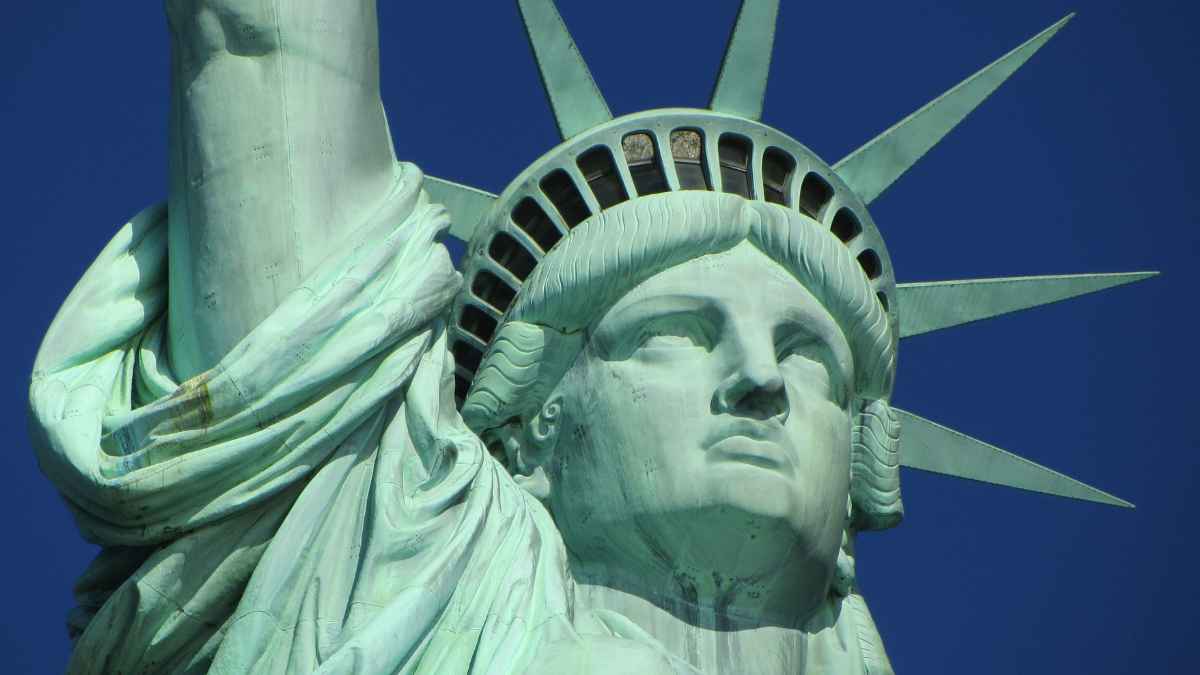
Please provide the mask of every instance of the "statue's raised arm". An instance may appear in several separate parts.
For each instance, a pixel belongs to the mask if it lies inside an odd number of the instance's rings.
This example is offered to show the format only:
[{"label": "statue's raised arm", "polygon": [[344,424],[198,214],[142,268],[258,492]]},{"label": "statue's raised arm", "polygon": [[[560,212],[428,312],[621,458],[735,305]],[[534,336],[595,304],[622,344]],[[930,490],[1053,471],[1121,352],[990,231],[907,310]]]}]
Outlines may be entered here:
[{"label": "statue's raised arm", "polygon": [[[308,568],[292,547],[307,534],[347,534],[345,553],[368,535],[350,512],[333,515],[341,498],[370,491],[383,436],[411,388],[423,392],[410,428],[420,434],[421,420],[437,420],[441,391],[453,402],[442,320],[460,281],[436,235],[449,225],[446,213],[423,196],[419,170],[396,164],[378,90],[375,0],[267,1],[199,0],[167,3],[172,42],[169,204],[149,207],[119,229],[64,302],[41,343],[30,385],[31,436],[39,465],[69,505],[83,537],[103,548],[79,582],[68,629],[76,640],[70,672],[205,672],[224,648],[223,664],[275,658],[286,646],[259,644],[284,624],[263,621],[259,603],[289,596],[248,590],[261,558],[300,564],[294,574],[337,578],[358,589],[352,559],[339,554]],[[418,469],[442,447],[425,431],[423,443],[399,443],[396,457],[418,457]],[[263,573],[260,580],[304,587],[309,579]],[[227,672],[277,672],[280,668],[227,666]],[[305,551],[326,551],[324,543],[307,542]],[[358,602],[343,594],[334,603]]]},{"label": "statue's raised arm", "polygon": [[170,179],[170,354],[177,375],[183,380],[214,365],[320,263],[339,239],[359,225],[390,191],[396,172],[393,148],[379,95],[378,39],[376,0],[166,0],[171,39]]}]

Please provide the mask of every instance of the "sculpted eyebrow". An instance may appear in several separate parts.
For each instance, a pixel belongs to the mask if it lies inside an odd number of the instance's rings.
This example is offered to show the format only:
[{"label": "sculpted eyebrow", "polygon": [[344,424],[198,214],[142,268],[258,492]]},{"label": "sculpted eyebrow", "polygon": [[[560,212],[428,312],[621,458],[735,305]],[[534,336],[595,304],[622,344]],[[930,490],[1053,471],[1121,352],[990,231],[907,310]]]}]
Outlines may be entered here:
[{"label": "sculpted eyebrow", "polygon": [[828,344],[831,348],[837,346],[841,333],[841,329],[829,315],[821,312],[804,310],[793,305],[786,305],[781,314],[779,326],[788,330],[797,330],[805,332],[812,337]]},{"label": "sculpted eyebrow", "polygon": [[776,339],[799,335],[814,341],[818,341],[828,348],[835,351],[839,341],[836,325],[830,325],[825,322],[815,323],[814,317],[808,316],[791,315],[783,318],[776,328]]},{"label": "sculpted eyebrow", "polygon": [[800,335],[819,344],[829,367],[836,369],[843,380],[848,380],[851,376],[850,370],[854,367],[849,345],[841,334],[840,328],[826,317],[799,311],[790,311],[776,327],[775,338],[777,342],[788,339],[796,335]]},{"label": "sculpted eyebrow", "polygon": [[619,308],[602,323],[624,328],[633,323],[641,323],[645,321],[680,314],[700,312],[710,316],[713,312],[713,301],[706,297],[687,294],[674,294],[643,298],[623,307]]},{"label": "sculpted eyebrow", "polygon": [[620,346],[622,339],[639,326],[648,322],[673,316],[700,313],[711,321],[715,320],[718,313],[711,298],[687,294],[671,294],[642,298],[622,307],[617,308],[599,322],[591,335],[603,352],[610,354]]}]

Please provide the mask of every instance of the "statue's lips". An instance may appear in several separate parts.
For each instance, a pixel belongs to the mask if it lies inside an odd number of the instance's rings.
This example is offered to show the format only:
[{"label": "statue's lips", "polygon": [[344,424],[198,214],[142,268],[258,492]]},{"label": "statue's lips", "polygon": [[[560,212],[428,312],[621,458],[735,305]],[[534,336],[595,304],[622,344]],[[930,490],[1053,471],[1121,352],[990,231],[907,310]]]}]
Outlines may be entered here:
[{"label": "statue's lips", "polygon": [[783,437],[782,428],[777,424],[758,422],[733,424],[712,437],[716,440],[707,444],[707,455],[711,461],[734,461],[791,475],[793,466],[782,444]]}]

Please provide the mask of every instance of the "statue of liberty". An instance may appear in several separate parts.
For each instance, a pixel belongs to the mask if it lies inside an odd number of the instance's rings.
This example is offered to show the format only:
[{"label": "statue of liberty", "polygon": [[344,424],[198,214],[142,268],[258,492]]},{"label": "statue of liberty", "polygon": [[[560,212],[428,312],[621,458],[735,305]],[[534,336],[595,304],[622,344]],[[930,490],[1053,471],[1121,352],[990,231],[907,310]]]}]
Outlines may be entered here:
[{"label": "statue of liberty", "polygon": [[[744,0],[708,109],[657,109],[614,119],[551,0],[517,1],[563,141],[522,172],[500,196],[430,177],[396,158],[380,100],[375,0],[166,0],[173,49],[169,199],[130,220],[99,255],[55,317],[38,355],[31,387],[31,427],[41,468],[68,502],[84,537],[104,547],[77,587],[71,673],[892,673],[855,575],[855,537],[901,522],[900,465],[1074,498],[1128,506],[1120,499],[898,408],[890,403],[899,339],[1143,279],[1145,273],[1033,277],[900,284],[868,206],[1062,27],[1058,22],[833,165],[760,120],[779,0]],[[470,242],[458,271],[442,243],[448,236]]]}]

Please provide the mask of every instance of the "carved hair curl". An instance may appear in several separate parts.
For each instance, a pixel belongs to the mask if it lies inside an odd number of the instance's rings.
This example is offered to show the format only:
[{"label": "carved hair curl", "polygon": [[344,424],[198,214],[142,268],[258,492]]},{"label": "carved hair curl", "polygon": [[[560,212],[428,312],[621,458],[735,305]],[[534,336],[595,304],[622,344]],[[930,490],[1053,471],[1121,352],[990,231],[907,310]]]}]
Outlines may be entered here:
[{"label": "carved hair curl", "polygon": [[851,449],[851,497],[853,506],[852,525],[856,530],[883,530],[897,525],[903,517],[903,505],[900,492],[899,465],[900,422],[887,402],[882,400],[871,400],[866,402],[857,416],[852,430]]}]

